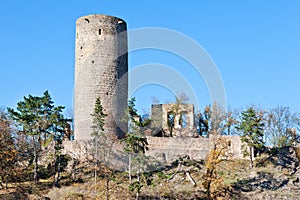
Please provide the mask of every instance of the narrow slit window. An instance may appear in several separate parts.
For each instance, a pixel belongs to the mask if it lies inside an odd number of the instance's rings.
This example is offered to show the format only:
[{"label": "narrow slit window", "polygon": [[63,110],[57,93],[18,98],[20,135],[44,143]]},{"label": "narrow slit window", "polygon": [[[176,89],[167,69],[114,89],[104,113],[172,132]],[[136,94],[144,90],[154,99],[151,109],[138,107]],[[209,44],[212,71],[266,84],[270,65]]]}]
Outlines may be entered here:
[{"label": "narrow slit window", "polygon": [[103,34],[102,33],[102,29],[99,29],[98,32],[99,35]]}]

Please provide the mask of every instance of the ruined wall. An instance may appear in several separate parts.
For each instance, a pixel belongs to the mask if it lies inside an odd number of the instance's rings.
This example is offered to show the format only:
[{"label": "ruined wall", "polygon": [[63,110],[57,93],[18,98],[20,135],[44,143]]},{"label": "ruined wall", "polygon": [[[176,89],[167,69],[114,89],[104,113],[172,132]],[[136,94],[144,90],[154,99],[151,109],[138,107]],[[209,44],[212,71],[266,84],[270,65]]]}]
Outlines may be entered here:
[{"label": "ruined wall", "polygon": [[[122,75],[127,74],[128,68],[127,41],[127,29],[126,22],[121,19],[115,17],[103,15],[90,15],[79,18],[76,23],[76,47],[75,52],[76,56],[75,67],[75,80],[74,103],[74,132],[75,140],[82,139],[92,139],[92,116],[96,98],[100,97],[103,106],[106,114],[108,114],[105,120],[105,132],[114,134],[121,138],[124,134],[116,123],[122,114],[116,111],[124,111],[127,105],[128,85],[127,77]],[[123,131],[128,126],[123,123]]]},{"label": "ruined wall", "polygon": [[127,169],[128,163],[128,157],[127,153],[124,152],[124,146],[119,143],[112,143],[109,147],[109,149],[102,146],[99,146],[99,148],[97,152],[98,153],[98,157],[96,157],[95,152],[95,146],[93,141],[91,140],[75,140],[73,141],[63,141],[63,145],[64,147],[62,150],[62,154],[65,154],[78,161],[83,162],[90,161],[88,162],[95,161],[95,158],[96,159],[102,163],[114,169],[122,171]]},{"label": "ruined wall", "polygon": [[[147,140],[149,145],[149,148],[145,155],[156,157],[158,160],[170,162],[176,159],[180,156],[188,155],[192,158],[197,160],[201,159],[205,159],[206,156],[212,148],[214,142],[213,138],[199,138],[177,137],[155,137],[147,136]],[[230,152],[234,158],[243,158],[241,150],[241,146],[242,144],[239,136],[218,136],[223,137],[230,142],[229,144]]]},{"label": "ruined wall", "polygon": [[[215,138],[202,138],[180,137],[157,137],[147,136],[148,148],[146,151],[146,156],[151,156],[155,159],[163,163],[168,163],[172,162],[182,156],[188,155],[192,159],[198,160],[205,159],[207,155],[213,147]],[[62,154],[68,154],[73,158],[77,160],[84,161],[91,160],[95,159],[95,151],[93,143],[91,140],[77,140],[73,141],[64,141],[64,149],[62,150]],[[128,164],[128,154],[124,150],[124,146],[118,142],[114,142],[110,147],[109,154],[109,162],[104,162],[104,164],[108,164],[112,168],[120,170],[127,170]],[[239,136],[216,136],[226,139],[229,149],[229,153],[232,158],[240,159],[244,158],[241,149],[242,143]],[[103,157],[101,153],[103,150],[107,152],[109,151],[101,146],[99,146],[98,155],[98,159],[102,161]]]},{"label": "ruined wall", "polygon": [[197,135],[197,131],[194,125],[194,105],[192,104],[155,104],[157,105],[152,105],[152,127],[156,127],[156,129],[160,129],[163,130],[165,136],[169,136],[170,134],[168,124],[168,116],[170,112],[175,111],[176,112],[174,120],[173,136],[188,137],[192,137],[195,135]]}]

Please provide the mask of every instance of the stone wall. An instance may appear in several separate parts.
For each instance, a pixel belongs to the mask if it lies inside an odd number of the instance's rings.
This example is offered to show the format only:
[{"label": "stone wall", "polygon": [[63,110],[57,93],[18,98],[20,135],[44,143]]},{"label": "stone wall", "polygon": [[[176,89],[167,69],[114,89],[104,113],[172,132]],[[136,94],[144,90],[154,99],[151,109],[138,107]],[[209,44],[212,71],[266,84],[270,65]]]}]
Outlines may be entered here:
[{"label": "stone wall", "polygon": [[[214,143],[214,138],[199,138],[177,137],[157,137],[147,136],[147,140],[149,145],[149,149],[146,153],[146,155],[154,157],[159,160],[168,162],[176,159],[180,156],[188,155],[192,158],[197,160],[201,159],[205,159],[206,156],[212,148]],[[241,147],[242,143],[239,136],[218,136],[220,137],[224,137],[227,141],[231,141],[228,143],[230,150],[231,155],[232,153],[233,158],[237,158],[241,159],[243,156],[241,151]]]},{"label": "stone wall", "polygon": [[[109,146],[104,147],[99,145],[98,152],[98,157],[97,159],[111,168],[118,170],[123,171],[127,170],[128,162],[128,157],[127,153],[124,152],[124,146],[118,142],[112,142],[114,143],[109,142]],[[68,155],[74,159],[83,162],[90,161],[94,161],[95,159],[95,148],[94,141],[92,140],[75,140],[71,141],[64,141],[63,144],[64,148],[62,150],[62,154],[64,154]],[[105,153],[105,157],[103,156],[104,154],[102,153]]]},{"label": "stone wall", "polygon": [[[169,163],[177,159],[182,156],[188,155],[192,159],[198,160],[205,159],[207,155],[214,145],[214,140],[218,137],[212,138],[199,138],[177,137],[157,137],[147,136],[148,148],[145,155],[153,157],[156,160],[161,162],[161,164],[165,163]],[[82,161],[91,161],[95,159],[95,152],[94,145],[92,140],[77,140],[73,141],[64,141],[64,148],[62,153],[68,155],[77,160]],[[99,146],[98,155],[98,161],[99,160],[110,167],[119,170],[124,171],[128,170],[128,154],[124,152],[124,146],[118,141],[109,144],[111,148],[110,153],[109,160],[103,158],[101,152],[106,150],[106,156],[109,149]],[[230,150],[229,152],[232,158],[242,159],[243,155],[241,149],[242,143],[239,136],[217,136],[226,139],[228,145]]]}]

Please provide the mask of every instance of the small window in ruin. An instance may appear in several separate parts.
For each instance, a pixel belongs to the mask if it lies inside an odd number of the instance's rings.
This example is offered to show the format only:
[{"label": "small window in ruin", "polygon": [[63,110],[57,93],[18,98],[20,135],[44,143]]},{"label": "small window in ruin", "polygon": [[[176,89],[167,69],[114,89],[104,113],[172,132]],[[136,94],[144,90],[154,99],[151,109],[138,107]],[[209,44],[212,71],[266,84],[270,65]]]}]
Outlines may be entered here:
[{"label": "small window in ruin", "polygon": [[94,60],[92,60],[92,63],[94,63]]},{"label": "small window in ruin", "polygon": [[182,113],[181,111],[179,123],[181,123],[178,125],[181,125],[181,128],[187,128],[188,124],[188,120],[187,113],[188,112],[184,111]]},{"label": "small window in ruin", "polygon": [[175,123],[175,114],[172,112],[168,112],[167,117],[167,122],[169,127],[174,127]]},{"label": "small window in ruin", "polygon": [[83,49],[83,46],[81,46],[80,49]]},{"label": "small window in ruin", "polygon": [[89,19],[85,18],[85,20],[88,24],[90,22]]},{"label": "small window in ruin", "polygon": [[99,29],[98,32],[99,35],[103,34],[102,33],[102,29]]},{"label": "small window in ruin", "polygon": [[231,141],[228,141],[227,143],[228,147],[231,147]]},{"label": "small window in ruin", "polygon": [[106,96],[107,95],[110,93],[106,92]]}]

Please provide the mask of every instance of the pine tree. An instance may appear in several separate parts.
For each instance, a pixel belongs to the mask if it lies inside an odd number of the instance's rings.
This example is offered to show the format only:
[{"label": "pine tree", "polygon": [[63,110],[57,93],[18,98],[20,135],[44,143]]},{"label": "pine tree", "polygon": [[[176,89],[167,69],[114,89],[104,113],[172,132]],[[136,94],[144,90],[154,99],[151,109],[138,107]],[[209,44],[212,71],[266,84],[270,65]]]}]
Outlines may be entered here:
[{"label": "pine tree", "polygon": [[48,91],[45,91],[42,97],[29,95],[28,97],[24,97],[23,101],[18,102],[16,110],[9,108],[8,109],[11,119],[15,120],[20,129],[22,133],[31,138],[31,142],[33,146],[34,158],[34,180],[37,185],[38,182],[38,162],[40,154],[42,150],[42,146],[47,146],[53,138],[56,142],[57,135],[60,131],[64,129],[65,123],[69,119],[64,119],[61,113],[64,108],[65,107],[61,106],[55,107],[51,97]]},{"label": "pine tree", "polygon": [[131,98],[128,102],[127,115],[125,119],[129,120],[129,131],[124,139],[122,139],[122,142],[125,143],[124,151],[129,154],[129,162],[128,166],[129,176],[129,181],[130,183],[129,188],[131,191],[134,187],[135,188],[137,197],[138,199],[139,192],[142,186],[141,185],[139,175],[139,171],[137,174],[137,178],[138,178],[137,182],[132,183],[132,163],[133,155],[144,154],[148,144],[144,132],[144,127],[148,126],[152,120],[148,119],[142,120],[141,116],[137,114],[137,110],[135,107],[135,98]]},{"label": "pine tree", "polygon": [[238,130],[242,132],[241,138],[242,142],[244,142],[248,145],[249,149],[250,167],[251,168],[253,167],[254,151],[260,149],[264,144],[263,140],[264,132],[264,124],[262,121],[262,117],[258,115],[254,108],[251,107],[241,113],[242,117],[242,120],[237,127]]},{"label": "pine tree", "polygon": [[[93,126],[92,124],[93,131],[92,135],[94,136],[95,148],[95,166],[94,175],[95,183],[96,185],[97,177],[98,159],[98,149],[99,137],[100,137],[102,142],[107,142],[107,138],[104,132],[105,118],[108,115],[104,113],[104,110],[102,106],[100,98],[97,98],[95,104],[93,113],[91,115],[93,118]],[[102,147],[103,152],[105,152],[106,145],[105,143]],[[105,153],[104,154],[103,157],[105,157]],[[104,161],[105,158],[103,158]]]}]

